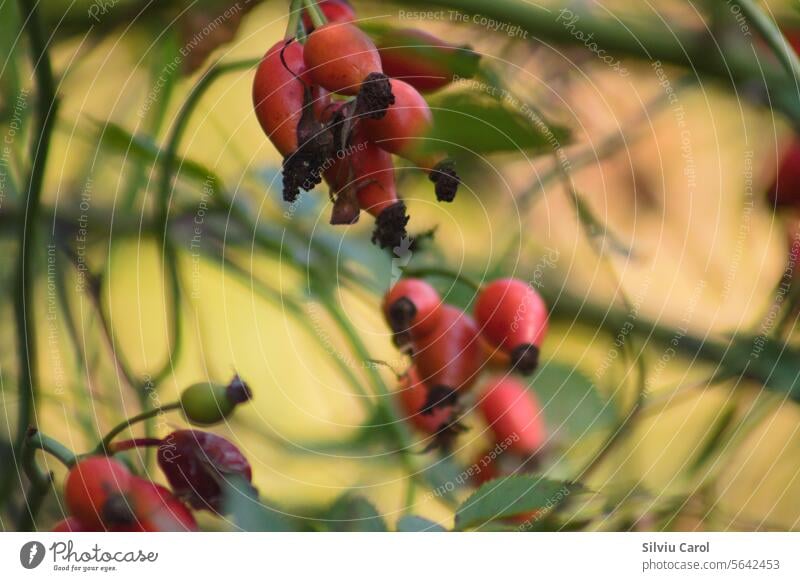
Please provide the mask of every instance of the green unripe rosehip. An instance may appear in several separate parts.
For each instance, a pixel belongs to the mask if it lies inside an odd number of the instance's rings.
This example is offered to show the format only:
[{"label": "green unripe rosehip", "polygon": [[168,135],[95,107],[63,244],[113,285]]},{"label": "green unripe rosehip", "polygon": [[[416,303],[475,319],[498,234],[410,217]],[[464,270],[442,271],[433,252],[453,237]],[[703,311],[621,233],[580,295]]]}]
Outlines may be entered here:
[{"label": "green unripe rosehip", "polygon": [[180,401],[184,415],[189,423],[200,426],[206,426],[215,424],[230,416],[237,405],[249,400],[252,396],[249,387],[237,375],[228,385],[224,385],[205,382],[194,384],[184,390],[181,396]]}]

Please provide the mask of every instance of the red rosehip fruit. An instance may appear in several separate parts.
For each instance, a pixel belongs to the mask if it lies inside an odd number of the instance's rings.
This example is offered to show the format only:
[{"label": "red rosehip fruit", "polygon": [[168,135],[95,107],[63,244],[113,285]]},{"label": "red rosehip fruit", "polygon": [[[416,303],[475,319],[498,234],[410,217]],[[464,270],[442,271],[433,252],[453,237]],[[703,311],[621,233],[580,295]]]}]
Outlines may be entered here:
[{"label": "red rosehip fruit", "polygon": [[413,340],[413,359],[422,381],[431,387],[428,409],[446,404],[453,400],[458,392],[469,389],[475,382],[482,368],[484,361],[478,328],[472,317],[457,308],[443,304],[438,310],[434,327],[427,333]]},{"label": "red rosehip fruit", "polygon": [[790,145],[779,162],[778,170],[774,181],[768,190],[771,203],[776,207],[796,207],[800,206],[800,138],[795,138]]},{"label": "red rosehip fruit", "polygon": [[540,406],[534,394],[522,383],[514,377],[503,377],[490,380],[478,403],[478,407],[493,434],[495,441],[506,444],[508,450],[527,456],[537,453],[546,441],[547,435]]},{"label": "red rosehip fruit", "polygon": [[319,85],[332,92],[347,95],[355,95],[359,92],[362,82],[372,73],[381,71],[380,56],[372,40],[363,32],[352,24],[330,23],[316,29],[308,38],[303,52],[308,74],[313,83]]},{"label": "red rosehip fruit", "polygon": [[386,115],[380,119],[363,119],[366,135],[387,151],[408,159],[416,163],[420,161],[420,156],[414,154],[421,145],[423,140],[433,124],[433,115],[425,99],[411,84],[393,77],[390,81],[395,101],[387,110]]},{"label": "red rosehip fruit", "polygon": [[292,42],[287,45],[285,41],[281,40],[268,50],[258,67],[254,79],[252,96],[255,113],[263,130],[281,154],[286,156],[298,149],[298,126],[302,113],[304,103],[305,85],[301,79],[305,73],[305,66],[303,58],[303,45],[297,42]]},{"label": "red rosehip fruit", "polygon": [[235,445],[224,438],[207,432],[192,430],[178,430],[166,436],[159,447],[157,456],[159,464],[177,497],[196,509],[203,509],[223,515],[227,480],[232,477],[239,477],[250,483],[252,479],[252,472],[249,462]]},{"label": "red rosehip fruit", "polygon": [[127,507],[123,507],[123,511],[127,508],[129,515],[127,523],[124,517],[120,522],[112,524],[112,530],[119,531],[140,532],[184,532],[197,530],[197,524],[189,509],[165,487],[141,478],[135,478],[132,482],[130,490],[126,496]]},{"label": "red rosehip fruit", "polygon": [[[322,0],[316,3],[322,11],[328,23],[340,23],[351,22],[355,20],[356,14],[352,6],[346,0]],[[308,33],[312,32],[314,28],[313,22],[306,8],[303,13],[303,23],[305,28]]]},{"label": "red rosehip fruit", "polygon": [[104,456],[93,456],[79,462],[70,470],[65,483],[65,501],[71,514],[93,530],[102,530],[109,512],[118,498],[123,498],[129,490],[133,476],[123,464],[112,458]]},{"label": "red rosehip fruit", "polygon": [[[390,77],[402,80],[422,92],[431,92],[439,90],[452,82],[456,74],[465,78],[472,76],[479,60],[479,56],[466,47],[458,47],[420,29],[392,29],[381,35],[376,41],[382,63],[384,73]],[[456,64],[457,59],[465,61],[459,68]]]},{"label": "red rosehip fruit", "polygon": [[401,380],[398,396],[402,411],[406,414],[405,419],[410,422],[419,430],[424,433],[434,435],[446,428],[451,424],[454,418],[454,408],[450,406],[437,407],[429,413],[423,413],[429,399],[429,389],[420,379],[416,368],[412,366]]},{"label": "red rosehip fruit", "polygon": [[548,322],[547,308],[541,296],[529,285],[520,280],[508,278],[492,282],[481,291],[476,302],[475,315],[483,337],[492,345],[500,348],[510,355],[512,366],[525,374],[531,374],[538,366],[539,349],[547,330]]},{"label": "red rosehip fruit", "polygon": [[380,59],[377,49],[371,39],[357,27],[348,23],[329,23],[314,30],[309,36],[304,49],[304,57],[308,76],[315,85],[319,85],[329,91],[346,95],[357,95],[356,111],[361,115],[373,118],[382,118],[394,100],[389,79],[382,71]]},{"label": "red rosehip fruit", "polygon": [[409,345],[411,340],[429,334],[436,326],[442,301],[438,292],[428,283],[422,279],[410,278],[400,279],[386,294],[383,303],[383,312],[386,320],[395,335],[395,342],[400,348]]}]

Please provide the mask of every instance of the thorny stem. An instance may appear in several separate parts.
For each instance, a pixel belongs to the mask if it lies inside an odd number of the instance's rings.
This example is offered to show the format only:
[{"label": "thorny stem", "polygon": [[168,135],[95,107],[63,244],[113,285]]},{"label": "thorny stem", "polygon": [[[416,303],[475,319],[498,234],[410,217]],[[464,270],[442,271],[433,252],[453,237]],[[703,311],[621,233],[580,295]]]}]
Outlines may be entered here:
[{"label": "thorny stem", "polygon": [[[38,3],[34,0],[19,0],[20,12],[20,21],[27,24],[26,28],[30,41],[37,93],[36,106],[36,122],[32,132],[30,156],[32,163],[28,180],[25,214],[20,223],[20,247],[16,269],[14,312],[15,312],[19,369],[18,368],[19,395],[17,435],[14,446],[15,456],[22,453],[27,434],[27,429],[34,417],[38,377],[35,327],[31,307],[33,303],[33,269],[36,228],[41,211],[41,194],[51,137],[57,116],[58,100],[46,39],[38,12]],[[0,502],[10,499],[9,490],[11,486],[13,470],[5,469],[0,480]]]},{"label": "thorny stem", "polygon": [[135,424],[158,416],[167,412],[179,409],[182,407],[180,402],[174,402],[145,411],[137,415],[127,419],[116,426],[105,435],[102,441],[96,448],[96,453],[100,454],[107,453],[111,450],[111,443],[115,437]]}]

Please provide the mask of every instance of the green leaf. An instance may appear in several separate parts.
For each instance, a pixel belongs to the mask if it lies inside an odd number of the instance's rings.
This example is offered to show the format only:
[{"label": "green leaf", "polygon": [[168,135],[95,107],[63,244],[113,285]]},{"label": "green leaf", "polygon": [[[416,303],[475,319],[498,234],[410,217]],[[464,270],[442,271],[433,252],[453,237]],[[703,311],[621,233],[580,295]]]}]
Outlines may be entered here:
[{"label": "green leaf", "polygon": [[440,525],[422,517],[411,515],[406,515],[399,519],[397,526],[397,532],[444,532],[447,530]]},{"label": "green leaf", "polygon": [[611,402],[603,399],[590,379],[571,366],[558,362],[548,361],[541,366],[529,384],[540,400],[545,417],[545,423],[551,432],[561,432],[572,440],[586,435],[590,431],[607,429],[614,424],[617,418],[616,410]]},{"label": "green leaf", "polygon": [[238,530],[249,532],[289,532],[296,531],[301,528],[296,520],[281,512],[278,508],[269,505],[260,500],[257,492],[250,483],[241,478],[232,478],[227,481],[225,505],[226,513],[230,515]]},{"label": "green leaf", "polygon": [[428,34],[422,33],[417,29],[405,28],[397,28],[381,24],[368,27],[376,45],[382,52],[393,49],[412,60],[417,60],[441,69],[461,78],[472,78],[478,70],[481,56],[468,46],[455,47],[451,46],[444,47],[438,46],[435,37],[428,38]]},{"label": "green leaf", "polygon": [[[166,154],[148,137],[133,135],[121,126],[111,122],[96,122],[100,143],[105,149],[115,152],[120,155],[135,157],[139,162],[150,165],[163,162]],[[183,158],[178,158],[175,162],[175,167],[179,167],[182,173],[196,181],[208,185],[215,195],[222,190],[222,181],[212,170],[198,162]]]},{"label": "green leaf", "polygon": [[545,509],[551,509],[565,500],[572,493],[583,489],[579,484],[562,481],[556,481],[533,475],[513,476],[491,481],[483,485],[457,509],[455,517],[456,528],[461,530],[475,527],[493,520]]},{"label": "green leaf", "polygon": [[506,152],[550,153],[569,142],[570,133],[566,128],[541,120],[547,129],[543,129],[536,121],[538,117],[526,106],[514,107],[502,99],[475,90],[442,93],[430,98],[429,102],[434,118],[433,126],[421,149],[428,152],[445,150],[451,155],[463,155],[468,152],[479,154]]},{"label": "green leaf", "polygon": [[338,499],[325,517],[326,525],[329,531],[344,532],[384,532],[388,529],[383,519],[374,506],[366,498],[356,495],[346,494]]}]

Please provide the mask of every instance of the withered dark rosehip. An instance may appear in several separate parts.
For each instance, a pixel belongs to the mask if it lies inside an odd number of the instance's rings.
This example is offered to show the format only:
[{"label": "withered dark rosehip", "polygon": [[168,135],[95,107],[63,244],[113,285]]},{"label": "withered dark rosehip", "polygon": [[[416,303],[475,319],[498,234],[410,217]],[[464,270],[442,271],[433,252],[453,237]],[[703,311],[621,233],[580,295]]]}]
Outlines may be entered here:
[{"label": "withered dark rosehip", "polygon": [[195,430],[178,430],[165,437],[158,449],[158,462],[177,497],[196,509],[204,509],[219,514],[223,514],[227,481],[232,478],[240,478],[247,482],[252,482],[252,472],[249,462],[235,445],[224,438],[211,433]]}]

